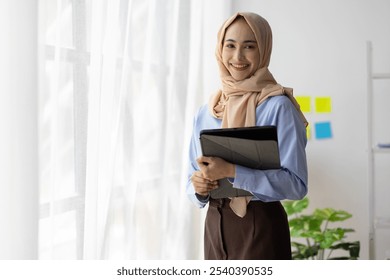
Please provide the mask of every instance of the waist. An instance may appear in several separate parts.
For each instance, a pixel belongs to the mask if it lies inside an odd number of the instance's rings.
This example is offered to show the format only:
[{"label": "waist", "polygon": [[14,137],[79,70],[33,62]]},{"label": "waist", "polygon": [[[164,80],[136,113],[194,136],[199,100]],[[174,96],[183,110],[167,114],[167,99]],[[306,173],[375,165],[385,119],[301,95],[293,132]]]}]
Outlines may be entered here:
[{"label": "waist", "polygon": [[[231,200],[230,198],[226,198],[216,199],[210,198],[209,201],[209,206],[217,208],[229,207],[230,200]],[[274,205],[279,205],[281,204],[280,201],[266,202],[265,202],[258,200],[252,200],[248,203],[248,207],[250,205],[265,205],[269,206]]]}]

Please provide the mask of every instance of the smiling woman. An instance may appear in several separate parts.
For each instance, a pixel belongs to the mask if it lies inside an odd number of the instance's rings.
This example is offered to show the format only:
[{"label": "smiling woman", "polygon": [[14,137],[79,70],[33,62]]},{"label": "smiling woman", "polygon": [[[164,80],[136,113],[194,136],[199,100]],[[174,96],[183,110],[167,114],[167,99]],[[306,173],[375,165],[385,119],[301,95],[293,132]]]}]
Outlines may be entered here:
[{"label": "smiling woman", "polygon": [[[190,147],[190,168],[188,174],[187,192],[191,200],[199,207],[209,206],[205,223],[204,255],[205,259],[291,259],[290,237],[287,218],[280,201],[284,199],[300,199],[307,194],[306,132],[305,128],[306,120],[292,94],[292,89],[284,87],[277,83],[268,68],[272,46],[272,33],[267,21],[259,15],[252,13],[236,13],[223,24],[218,34],[216,53],[223,88],[212,96],[209,103],[201,107],[195,117],[194,126]],[[202,157],[199,140],[200,131],[204,129],[214,129],[230,127],[261,126],[267,125],[277,126],[281,165],[282,169],[258,170],[252,169],[229,162],[217,157]],[[219,187],[217,180],[228,177],[234,187],[248,191],[252,194],[244,197],[228,197],[221,199],[216,199],[210,196],[210,191]]]}]

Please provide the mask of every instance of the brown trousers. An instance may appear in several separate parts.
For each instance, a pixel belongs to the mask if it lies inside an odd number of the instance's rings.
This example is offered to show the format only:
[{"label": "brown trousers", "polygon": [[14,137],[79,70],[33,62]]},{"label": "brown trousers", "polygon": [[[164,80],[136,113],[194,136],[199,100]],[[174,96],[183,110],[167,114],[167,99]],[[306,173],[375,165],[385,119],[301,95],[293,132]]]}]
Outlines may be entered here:
[{"label": "brown trousers", "polygon": [[286,260],[291,259],[291,250],[289,226],[287,216],[280,202],[269,202],[253,201],[248,204],[246,217],[242,218],[238,217],[231,209],[229,205],[229,199],[211,199],[205,222],[204,251],[205,260]]}]

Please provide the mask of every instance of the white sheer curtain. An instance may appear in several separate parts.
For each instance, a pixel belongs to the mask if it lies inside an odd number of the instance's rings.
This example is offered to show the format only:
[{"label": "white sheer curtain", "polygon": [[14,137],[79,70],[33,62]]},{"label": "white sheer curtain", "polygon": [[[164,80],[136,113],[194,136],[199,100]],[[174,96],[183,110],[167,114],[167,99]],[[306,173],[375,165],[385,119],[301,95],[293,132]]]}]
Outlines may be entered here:
[{"label": "white sheer curtain", "polygon": [[230,11],[230,1],[168,0],[40,0],[39,11],[40,52],[39,69],[40,83],[39,117],[40,131],[40,259],[194,259],[201,256],[202,214],[190,204],[185,194],[187,147],[195,110],[208,96],[218,83],[209,72],[214,68],[214,59],[209,57],[214,49],[214,41],[207,43],[211,32],[216,36],[217,27]]},{"label": "white sheer curtain", "polygon": [[[0,62],[0,187],[0,260],[37,259],[38,219],[38,178],[37,127],[37,98],[38,94],[37,75],[37,0],[0,0],[0,7]],[[4,270],[5,264],[1,260],[2,266],[0,275]],[[5,271],[4,276],[8,276]]]}]

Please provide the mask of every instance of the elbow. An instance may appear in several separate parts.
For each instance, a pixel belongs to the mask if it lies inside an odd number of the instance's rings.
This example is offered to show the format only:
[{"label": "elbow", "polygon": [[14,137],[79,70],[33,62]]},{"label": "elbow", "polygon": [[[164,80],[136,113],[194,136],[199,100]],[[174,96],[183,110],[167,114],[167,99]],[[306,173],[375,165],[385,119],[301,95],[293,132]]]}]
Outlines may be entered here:
[{"label": "elbow", "polygon": [[304,198],[307,194],[308,193],[308,189],[307,184],[299,180],[299,184],[296,184],[293,188],[294,191],[290,194],[289,200],[300,200]]},{"label": "elbow", "polygon": [[304,198],[307,194],[308,193],[308,189],[306,185],[305,185],[301,192],[299,193],[296,199],[296,200],[300,200]]},{"label": "elbow", "polygon": [[292,190],[290,200],[300,200],[304,198],[308,193],[308,181],[307,172],[299,176],[297,175],[293,176],[293,180],[291,182],[291,188]]}]

